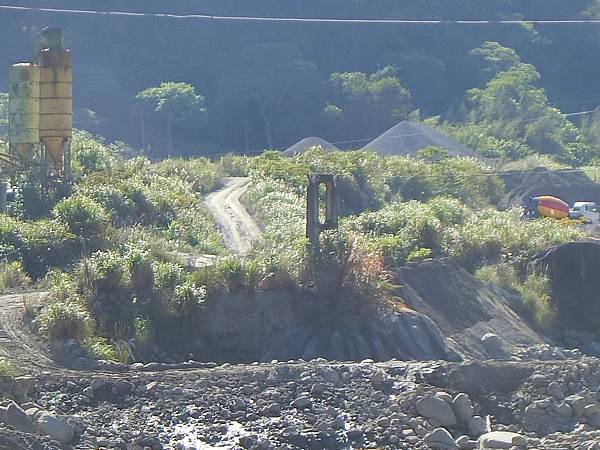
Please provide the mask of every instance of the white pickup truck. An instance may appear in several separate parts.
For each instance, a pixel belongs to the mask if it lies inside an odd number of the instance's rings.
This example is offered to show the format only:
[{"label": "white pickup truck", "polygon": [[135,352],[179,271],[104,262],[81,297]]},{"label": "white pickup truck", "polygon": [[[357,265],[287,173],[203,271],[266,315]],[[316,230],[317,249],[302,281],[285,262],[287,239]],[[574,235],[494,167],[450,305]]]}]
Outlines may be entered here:
[{"label": "white pickup truck", "polygon": [[598,208],[595,202],[575,202],[572,208],[570,208],[569,217],[573,219],[582,219],[588,223],[594,225],[598,225],[599,223]]}]

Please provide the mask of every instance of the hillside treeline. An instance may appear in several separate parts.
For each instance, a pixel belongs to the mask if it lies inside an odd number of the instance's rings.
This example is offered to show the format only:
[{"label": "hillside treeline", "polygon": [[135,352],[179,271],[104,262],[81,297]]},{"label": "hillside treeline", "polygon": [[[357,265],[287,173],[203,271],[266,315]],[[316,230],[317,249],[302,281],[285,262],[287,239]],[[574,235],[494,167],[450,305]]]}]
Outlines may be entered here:
[{"label": "hillside treeline", "polygon": [[[357,140],[349,146],[359,147],[400,120],[440,116],[440,121],[452,124],[474,123],[478,133],[456,131],[463,142],[478,146],[471,136],[483,133],[490,154],[518,152],[520,157],[531,151],[560,155],[564,160],[590,160],[595,141],[592,121],[574,117],[576,128],[561,113],[594,109],[600,100],[600,64],[596,56],[600,50],[600,27],[596,25],[537,26],[513,25],[367,25],[228,22],[2,11],[0,21],[3,36],[0,59],[7,64],[30,57],[36,34],[42,26],[61,26],[74,56],[76,127],[143,147],[153,156],[165,156],[171,147],[179,154],[216,153],[230,150],[251,151],[266,148],[285,148],[307,135],[318,135],[331,141]],[[566,19],[598,17],[600,4],[597,0],[549,1],[489,0],[483,4],[474,0],[419,0],[391,1],[333,0],[326,2],[294,0],[285,1],[149,0],[129,2],[81,0],[75,6],[80,9],[244,15],[364,18],[451,19]],[[160,97],[137,95],[164,82],[184,82],[193,87],[193,93],[166,92],[178,100],[172,108],[159,109]],[[27,6],[74,8],[74,3],[64,0],[28,0]],[[0,92],[7,91],[7,70],[0,72]],[[516,124],[536,119],[526,127]],[[23,1],[6,2],[23,6]]]}]

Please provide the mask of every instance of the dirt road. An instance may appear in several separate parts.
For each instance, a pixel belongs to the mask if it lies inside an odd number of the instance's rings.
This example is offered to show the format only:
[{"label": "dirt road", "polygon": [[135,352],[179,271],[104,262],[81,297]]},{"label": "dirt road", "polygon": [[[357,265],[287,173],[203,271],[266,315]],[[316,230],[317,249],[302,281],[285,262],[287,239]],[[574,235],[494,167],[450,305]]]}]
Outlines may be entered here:
[{"label": "dirt road", "polygon": [[223,188],[206,196],[206,203],[209,209],[214,216],[223,236],[224,241],[231,252],[238,255],[242,255],[248,253],[252,247],[252,244],[262,239],[262,234],[260,229],[254,220],[240,203],[240,197],[246,190],[250,181],[249,177],[232,177],[223,179],[224,184]]}]

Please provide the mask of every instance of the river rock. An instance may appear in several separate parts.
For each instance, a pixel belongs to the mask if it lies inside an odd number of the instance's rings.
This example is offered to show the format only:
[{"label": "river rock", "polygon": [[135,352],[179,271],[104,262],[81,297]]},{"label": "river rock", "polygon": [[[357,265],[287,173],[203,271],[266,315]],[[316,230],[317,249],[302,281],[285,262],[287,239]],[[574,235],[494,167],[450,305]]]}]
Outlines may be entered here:
[{"label": "river rock", "polygon": [[453,427],[457,425],[456,417],[449,403],[442,399],[434,396],[427,396],[417,401],[416,406],[417,411],[420,415],[429,419],[436,419],[443,427]]},{"label": "river rock", "polygon": [[481,343],[490,357],[495,358],[502,358],[507,356],[507,352],[505,350],[505,342],[502,338],[495,334],[491,333],[486,333],[481,339]]},{"label": "river rock", "polygon": [[465,425],[474,414],[474,408],[470,399],[468,395],[464,393],[460,393],[453,399],[452,404],[453,410],[459,422]]},{"label": "river rock", "polygon": [[311,408],[312,406],[312,402],[310,398],[306,396],[301,396],[294,400],[293,405],[295,408],[300,409]]},{"label": "river rock", "polygon": [[501,431],[493,431],[495,432],[490,432],[483,435],[478,439],[478,450],[511,449],[514,447],[525,449],[527,446],[527,440],[521,435],[516,433]]},{"label": "river rock", "polygon": [[456,442],[448,431],[444,428],[437,428],[429,433],[425,435],[424,440],[430,448],[438,450],[443,450],[456,449],[457,447]]},{"label": "river rock", "polygon": [[64,444],[70,443],[73,439],[75,431],[73,426],[72,426],[64,420],[52,414],[45,412],[40,412],[35,419],[35,427],[38,432],[46,435]]},{"label": "river rock", "polygon": [[11,401],[6,408],[0,408],[0,422],[14,427],[22,431],[27,432],[33,432],[34,430],[33,422],[31,419],[23,409],[15,403]]}]

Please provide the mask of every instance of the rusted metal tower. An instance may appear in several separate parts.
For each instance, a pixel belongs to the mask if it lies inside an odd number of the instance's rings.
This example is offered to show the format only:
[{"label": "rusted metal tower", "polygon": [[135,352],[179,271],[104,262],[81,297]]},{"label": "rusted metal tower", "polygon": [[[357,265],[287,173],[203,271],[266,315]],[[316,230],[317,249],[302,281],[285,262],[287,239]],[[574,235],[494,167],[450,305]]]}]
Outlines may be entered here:
[{"label": "rusted metal tower", "polygon": [[[313,254],[316,255],[319,249],[319,239],[320,233],[324,230],[336,230],[338,227],[338,206],[337,183],[337,175],[327,174],[308,174],[307,201],[306,238],[308,238]],[[326,190],[325,195],[325,220],[321,223],[320,212],[321,211],[320,202],[319,189],[320,185],[324,185]]]},{"label": "rusted metal tower", "polygon": [[40,127],[39,134],[41,143],[42,157],[43,164],[49,165],[64,179],[70,179],[71,174],[70,147],[72,132],[72,78],[71,55],[69,50],[63,49],[62,38],[62,30],[57,28],[45,28],[40,35],[40,49],[35,59],[40,71],[40,98],[39,102],[40,114]]}]

